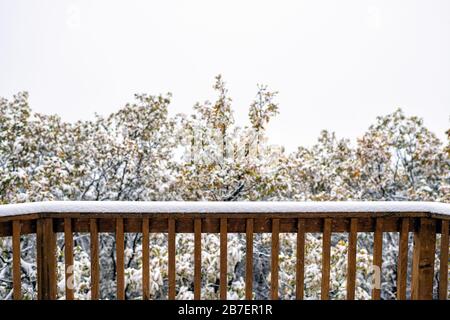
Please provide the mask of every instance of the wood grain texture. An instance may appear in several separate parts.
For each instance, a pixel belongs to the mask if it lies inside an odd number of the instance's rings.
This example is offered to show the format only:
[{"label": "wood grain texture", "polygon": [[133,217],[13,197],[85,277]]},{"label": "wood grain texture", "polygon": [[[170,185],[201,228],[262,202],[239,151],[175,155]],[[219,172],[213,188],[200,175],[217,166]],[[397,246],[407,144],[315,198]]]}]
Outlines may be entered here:
[{"label": "wood grain texture", "polygon": [[279,271],[279,237],[280,219],[272,219],[272,236],[271,243],[272,241],[271,254],[271,300],[278,300],[278,293],[279,285],[278,281]]},{"label": "wood grain texture", "polygon": [[202,281],[201,272],[201,266],[202,262],[201,253],[202,247],[201,249],[202,220],[197,218],[194,223],[194,227],[195,231],[194,236],[194,300],[201,300],[201,279]]},{"label": "wood grain texture", "polygon": [[100,277],[99,268],[99,250],[98,227],[98,223],[96,219],[90,219],[90,239],[91,261],[91,300],[98,300],[100,295],[99,286]]},{"label": "wood grain texture", "polygon": [[220,300],[227,300],[227,287],[228,283],[227,274],[227,258],[228,254],[227,249],[227,240],[228,236],[227,229],[227,218],[221,218],[220,225]]},{"label": "wood grain texture", "polygon": [[142,294],[143,300],[150,300],[150,264],[149,243],[150,241],[149,236],[149,217],[144,217],[142,223],[142,290]]},{"label": "wood grain texture", "polygon": [[330,269],[331,247],[331,228],[332,220],[328,218],[324,219],[323,228],[322,254],[322,270],[321,293],[321,300],[329,300],[330,276]]},{"label": "wood grain texture", "polygon": [[21,289],[21,250],[20,246],[21,236],[21,222],[17,220],[13,220],[13,225],[12,249],[13,257],[13,300],[20,300],[22,296]]},{"label": "wood grain texture", "polygon": [[176,296],[176,274],[175,270],[176,266],[176,248],[175,244],[176,238],[175,228],[176,226],[175,219],[169,217],[168,226],[168,300],[175,300]]},{"label": "wood grain texture", "polygon": [[[115,219],[119,217],[126,219],[141,219],[145,217],[153,218],[158,217],[166,220],[170,217],[177,219],[186,218],[205,218],[212,215],[217,219],[224,218],[230,218],[231,215],[236,218],[243,219],[252,218],[256,219],[262,216],[268,217],[269,219],[276,218],[288,218],[295,219],[299,218],[312,219],[322,219],[326,218],[339,219],[360,218],[364,219],[381,217],[391,219],[400,218],[404,217],[417,218],[425,217],[450,221],[450,216],[444,213],[420,212],[322,212],[277,212],[243,212],[221,213],[209,213],[163,212],[142,212],[138,213],[134,212],[95,212],[91,213],[85,212],[53,212],[0,216],[0,233],[4,226],[4,222],[10,225],[13,220],[19,220],[24,221],[48,218],[57,219],[62,219],[68,217],[72,218],[89,219],[93,218],[100,219]],[[364,230],[357,229],[361,232]]]},{"label": "wood grain texture", "polygon": [[436,222],[434,219],[426,218],[419,218],[417,229],[414,235],[413,263],[412,276],[412,300],[431,300],[433,297],[433,288],[434,268],[435,258],[436,236]]},{"label": "wood grain texture", "polygon": [[116,270],[117,276],[116,280],[117,284],[117,300],[125,300],[125,286],[124,263],[125,265],[124,256],[124,235],[123,218],[117,218],[116,221]]},{"label": "wood grain texture", "polygon": [[74,245],[73,241],[72,220],[71,218],[64,218],[64,249],[65,271],[65,286],[66,300],[74,300],[74,271],[73,267],[74,263],[73,256],[73,251]]},{"label": "wood grain texture", "polygon": [[38,282],[38,300],[55,300],[57,295],[57,280],[56,259],[56,235],[54,232],[52,219],[46,218],[37,220],[36,235],[37,274]]},{"label": "wood grain texture", "polygon": [[297,243],[296,266],[296,300],[304,300],[304,273],[305,267],[304,269],[305,257],[305,219],[298,219],[297,224]]},{"label": "wood grain texture", "polygon": [[[374,278],[375,277],[381,276],[382,261],[383,241],[383,220],[380,218],[376,218],[376,227],[374,235],[373,259]],[[381,289],[375,285],[372,290],[372,300],[379,300],[381,296]],[[378,283],[378,280],[375,279],[375,283]],[[379,270],[379,274],[378,271],[375,270]]]},{"label": "wood grain texture", "polygon": [[352,218],[350,224],[350,231],[348,237],[348,246],[347,269],[347,297],[346,295],[347,300],[355,300],[356,278],[356,264],[357,242],[357,225],[358,223],[357,218]]},{"label": "wood grain texture", "polygon": [[448,263],[449,253],[449,221],[441,221],[441,237],[440,256],[440,260],[439,283],[439,300],[446,300],[448,297],[448,267],[449,261]]},{"label": "wood grain texture", "polygon": [[245,286],[245,296],[246,300],[251,300],[253,297],[253,231],[254,223],[253,219],[247,219],[246,224],[246,263]]},{"label": "wood grain texture", "polygon": [[[91,232],[91,294],[93,299],[99,299],[99,259],[98,237],[100,232],[117,232],[117,261],[123,260],[120,237],[126,232],[140,232],[148,234],[152,232],[165,232],[169,234],[168,240],[169,266],[168,278],[169,298],[176,299],[175,278],[176,233],[194,233],[194,298],[201,299],[201,239],[201,233],[220,233],[220,277],[219,296],[226,300],[228,283],[227,270],[227,233],[245,233],[247,237],[246,278],[246,298],[252,299],[253,283],[253,241],[254,233],[272,233],[272,252],[271,259],[272,267],[279,265],[279,234],[286,232],[297,232],[296,295],[298,299],[304,298],[304,278],[305,232],[323,232],[322,283],[322,299],[328,299],[330,290],[331,232],[349,232],[347,299],[354,299],[355,294],[356,254],[356,232],[374,232],[373,263],[381,269],[383,254],[382,242],[383,232],[400,232],[397,274],[397,299],[406,299],[407,268],[408,260],[408,232],[414,232],[414,246],[412,292],[412,299],[427,299],[434,296],[432,291],[434,258],[436,243],[436,233],[442,232],[440,247],[440,261],[438,294],[440,299],[447,299],[448,275],[448,219],[438,220],[431,214],[409,213],[300,213],[273,212],[275,213],[226,213],[217,214],[191,213],[187,214],[151,213],[84,213],[38,214],[31,218],[27,215],[24,220],[18,221],[10,218],[0,221],[0,236],[4,234],[12,236],[13,247],[12,274],[13,298],[20,299],[20,251],[20,235],[37,232],[38,297],[46,299],[56,299],[56,232],[65,232],[65,272],[66,280],[72,275],[69,270],[73,260],[73,232]],[[143,262],[142,287],[144,299],[150,299],[150,263],[149,238],[143,235],[142,242],[148,242],[147,249],[143,248]],[[271,273],[270,298],[277,299],[279,294],[278,271],[276,266]],[[117,295],[119,299],[126,296],[121,294],[125,281],[119,275],[125,271],[119,267],[117,271],[118,278]],[[66,282],[66,299],[73,300],[73,293]],[[372,292],[373,299],[380,299],[381,291],[375,288]],[[121,221],[121,227],[119,232],[117,221]],[[198,221],[200,221],[200,233],[198,229]]]}]

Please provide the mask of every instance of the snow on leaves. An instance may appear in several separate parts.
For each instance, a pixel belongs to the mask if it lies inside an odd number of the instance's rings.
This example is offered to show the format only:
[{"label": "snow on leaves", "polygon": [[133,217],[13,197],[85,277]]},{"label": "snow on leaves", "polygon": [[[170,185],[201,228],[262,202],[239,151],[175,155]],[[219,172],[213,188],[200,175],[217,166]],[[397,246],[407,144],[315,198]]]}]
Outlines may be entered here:
[{"label": "snow on leaves", "polygon": [[[450,202],[450,139],[445,146],[417,117],[405,115],[400,109],[386,116],[380,116],[354,144],[327,131],[322,132],[316,144],[309,148],[300,147],[295,152],[286,153],[282,147],[269,144],[265,131],[271,120],[279,111],[275,93],[264,86],[258,86],[255,100],[250,104],[248,125],[244,127],[235,126],[232,103],[222,77],[218,76],[213,87],[217,95],[215,101],[195,104],[192,115],[169,116],[171,95],[135,95],[135,101],[106,117],[96,116],[92,121],[64,122],[58,117],[34,113],[28,105],[28,93],[19,93],[10,99],[0,98],[0,204],[31,202],[47,200],[144,201],[190,200],[195,201],[283,201],[411,200]],[[177,235],[177,298],[193,298],[193,243],[190,235]],[[167,236],[153,235],[151,241],[151,296],[162,299],[167,294]],[[245,237],[229,234],[229,298],[238,299],[244,297],[244,281]],[[218,297],[218,261],[219,241],[216,235],[203,235],[203,298]],[[128,298],[139,298],[142,248],[140,235],[128,234],[126,238],[126,294]],[[293,235],[284,235],[280,255],[280,293],[283,298],[292,299],[295,294],[295,240]],[[89,298],[89,241],[87,235],[77,234],[74,271],[75,294],[79,299]],[[321,253],[320,236],[307,234],[305,279],[307,283],[306,296],[312,298],[320,295],[320,265]],[[102,280],[101,297],[115,298],[114,235],[100,234]],[[333,236],[331,284],[333,298],[343,298],[345,294],[345,272],[347,242],[345,238]],[[268,265],[270,254],[269,235],[255,238],[255,273],[260,275],[255,284],[255,298],[265,298],[270,277]],[[368,298],[370,294],[371,234],[361,234],[358,243],[358,298]],[[21,243],[23,252],[23,289],[26,298],[33,298],[36,282],[34,262],[33,237],[24,236]],[[11,283],[1,280],[11,278],[11,240],[3,237],[0,241],[0,298],[11,298]],[[384,262],[395,267],[397,244],[395,235],[384,238]],[[395,272],[383,276],[384,299],[395,295]],[[63,297],[63,252],[59,252],[59,295]]]}]

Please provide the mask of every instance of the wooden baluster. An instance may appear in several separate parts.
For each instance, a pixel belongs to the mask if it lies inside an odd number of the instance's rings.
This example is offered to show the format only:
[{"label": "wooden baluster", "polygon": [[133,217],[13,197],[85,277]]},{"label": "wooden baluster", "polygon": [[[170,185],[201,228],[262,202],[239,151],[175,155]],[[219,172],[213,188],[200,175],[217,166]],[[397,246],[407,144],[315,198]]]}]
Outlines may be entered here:
[{"label": "wooden baluster", "polygon": [[251,218],[246,220],[246,258],[245,291],[245,296],[246,300],[251,300],[253,296],[253,219]]},{"label": "wooden baluster", "polygon": [[99,300],[99,250],[98,227],[98,223],[97,219],[91,218],[90,221],[90,239],[91,261],[91,300]]},{"label": "wooden baluster", "polygon": [[116,266],[117,280],[116,278],[117,284],[117,300],[125,300],[125,290],[124,267],[124,240],[125,242],[124,235],[124,229],[123,218],[117,218],[116,221]]},{"label": "wooden baluster", "polygon": [[65,244],[64,248],[65,262],[65,284],[66,300],[74,300],[74,284],[73,249],[74,248],[72,226],[72,218],[64,218],[64,238]]},{"label": "wooden baluster", "polygon": [[441,235],[440,258],[440,267],[439,290],[439,300],[446,300],[448,295],[448,268],[449,246],[449,220],[442,220],[441,225]]},{"label": "wooden baluster", "polygon": [[175,248],[176,232],[175,227],[176,227],[174,218],[169,218],[168,223],[168,290],[168,296],[169,300],[175,300],[176,296],[176,275],[175,271],[176,257],[176,246]]},{"label": "wooden baluster", "polygon": [[296,273],[296,300],[304,300],[304,268],[305,246],[305,220],[300,218],[299,218],[297,222],[297,250]]},{"label": "wooden baluster", "polygon": [[402,218],[401,223],[399,239],[399,252],[398,256],[397,279],[397,300],[406,300],[407,278],[408,254],[408,249],[409,227],[409,218]]},{"label": "wooden baluster", "polygon": [[227,218],[221,218],[220,221],[220,299],[225,300],[227,299],[227,282],[228,284],[227,275],[227,236],[228,238],[227,229]]},{"label": "wooden baluster", "polygon": [[279,264],[279,237],[280,219],[272,219],[272,236],[271,265],[271,300],[278,300],[278,286]]},{"label": "wooden baluster", "polygon": [[332,220],[328,218],[324,220],[323,233],[322,266],[322,271],[321,294],[321,300],[328,300],[329,298],[330,271],[330,265],[331,243],[331,232]]},{"label": "wooden baluster", "polygon": [[378,287],[381,285],[381,279],[382,261],[383,239],[383,234],[382,230],[383,226],[383,222],[382,218],[376,218],[376,224],[374,236],[373,259],[373,266],[374,276],[373,274],[374,279],[373,284],[374,286],[372,290],[372,300],[379,300],[381,295],[381,288]]},{"label": "wooden baluster", "polygon": [[13,296],[14,300],[20,300],[21,298],[21,250],[20,246],[21,228],[21,221],[14,220],[12,224],[13,228],[13,235],[12,239],[13,243]]},{"label": "wooden baluster", "polygon": [[202,264],[201,257],[201,232],[202,224],[201,219],[198,218],[194,220],[194,300],[201,300],[201,262]]},{"label": "wooden baluster", "polygon": [[143,300],[150,300],[150,272],[149,267],[150,263],[149,256],[149,218],[145,217],[142,223],[142,231],[143,235],[142,240],[142,266],[143,264],[142,270],[143,274],[142,275],[142,290]]},{"label": "wooden baluster", "polygon": [[412,271],[412,300],[431,300],[433,297],[433,284],[435,255],[436,239],[436,221],[431,218],[419,218],[417,229],[414,234],[413,268]]},{"label": "wooden baluster", "polygon": [[347,300],[355,300],[356,278],[356,264],[357,242],[357,228],[358,222],[357,218],[350,218],[350,230],[348,238],[348,256],[347,265]]},{"label": "wooden baluster", "polygon": [[56,255],[56,235],[53,228],[53,220],[50,218],[43,218],[37,220],[36,234],[37,264],[38,292],[38,300],[52,300],[56,299],[57,286]]}]

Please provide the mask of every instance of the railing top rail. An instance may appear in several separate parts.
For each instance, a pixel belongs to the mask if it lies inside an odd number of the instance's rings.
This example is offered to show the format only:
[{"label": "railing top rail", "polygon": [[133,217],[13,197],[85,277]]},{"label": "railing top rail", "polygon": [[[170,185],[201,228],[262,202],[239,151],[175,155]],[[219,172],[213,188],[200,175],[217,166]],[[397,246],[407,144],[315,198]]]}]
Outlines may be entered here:
[{"label": "railing top rail", "polygon": [[240,213],[352,213],[427,213],[434,215],[450,217],[450,204],[446,203],[432,202],[388,201],[368,201],[316,202],[289,202],[285,201],[273,202],[194,202],[174,201],[160,202],[156,201],[144,202],[120,201],[48,201],[46,202],[38,202],[0,205],[0,217],[10,217],[44,213],[126,213],[221,213],[225,214]]}]

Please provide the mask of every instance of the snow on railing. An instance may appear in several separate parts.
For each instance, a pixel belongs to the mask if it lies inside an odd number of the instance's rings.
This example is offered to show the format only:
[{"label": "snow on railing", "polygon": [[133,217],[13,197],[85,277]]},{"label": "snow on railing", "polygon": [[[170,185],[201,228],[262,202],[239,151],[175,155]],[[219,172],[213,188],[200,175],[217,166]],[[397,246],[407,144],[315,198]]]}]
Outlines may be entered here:
[{"label": "snow on railing", "polygon": [[[100,290],[99,232],[115,233],[116,240],[116,263],[117,299],[125,299],[124,246],[124,232],[142,233],[142,299],[150,299],[149,242],[149,233],[167,233],[167,266],[168,299],[176,299],[176,246],[175,237],[177,233],[194,233],[194,299],[201,299],[202,275],[202,250],[201,233],[218,233],[220,237],[220,277],[219,294],[221,299],[227,299],[228,281],[228,257],[227,246],[229,233],[244,233],[246,237],[245,299],[253,299],[253,233],[271,233],[271,251],[270,298],[279,299],[279,273],[280,233],[296,233],[296,242],[295,294],[298,299],[304,299],[305,271],[305,233],[322,233],[321,284],[321,299],[330,298],[331,233],[348,233],[346,291],[347,299],[354,299],[356,290],[356,268],[357,234],[361,232],[373,232],[373,270],[380,276],[383,257],[383,232],[395,232],[399,234],[398,259],[396,268],[397,288],[396,294],[398,299],[406,299],[408,280],[408,239],[411,231],[414,235],[411,281],[411,299],[433,299],[433,287],[437,234],[441,234],[439,254],[438,295],[439,299],[447,299],[450,204],[427,202],[173,202],[43,202],[0,205],[0,237],[12,237],[12,278],[14,299],[21,299],[21,234],[36,234],[36,257],[39,299],[55,299],[57,295],[56,233],[64,233],[65,274],[66,278],[65,291],[66,299],[74,299],[74,292],[69,280],[73,264],[74,245],[73,232],[86,232],[90,234],[91,299],[99,299]],[[380,299],[381,288],[375,285],[372,289],[372,299]]]}]

